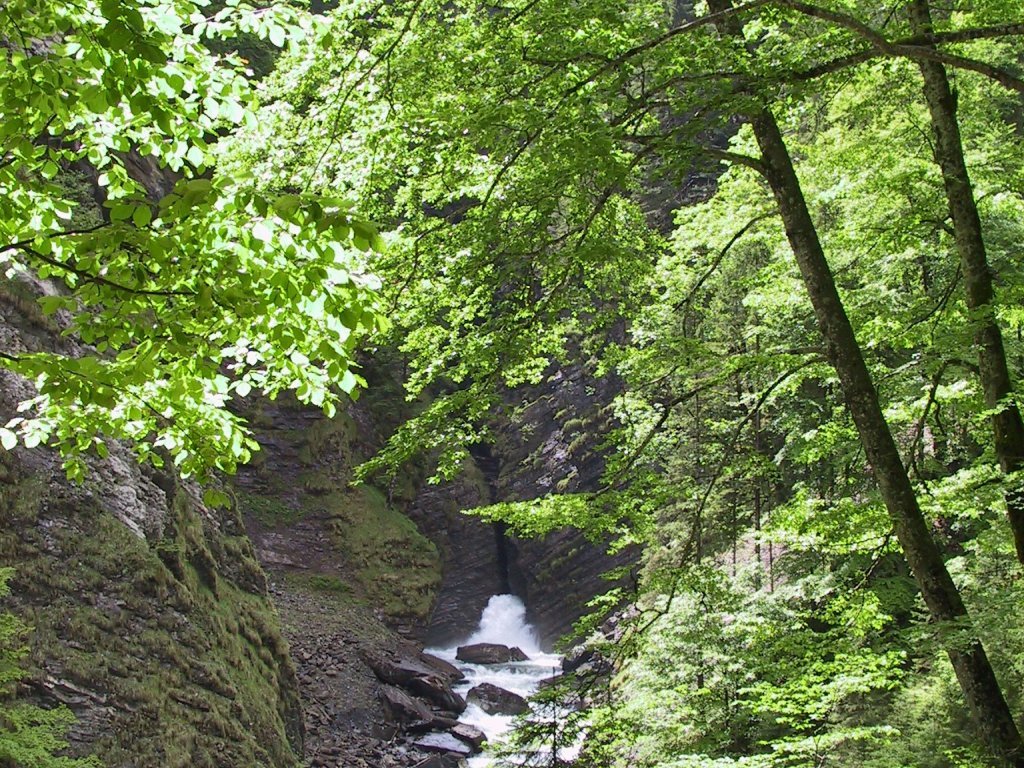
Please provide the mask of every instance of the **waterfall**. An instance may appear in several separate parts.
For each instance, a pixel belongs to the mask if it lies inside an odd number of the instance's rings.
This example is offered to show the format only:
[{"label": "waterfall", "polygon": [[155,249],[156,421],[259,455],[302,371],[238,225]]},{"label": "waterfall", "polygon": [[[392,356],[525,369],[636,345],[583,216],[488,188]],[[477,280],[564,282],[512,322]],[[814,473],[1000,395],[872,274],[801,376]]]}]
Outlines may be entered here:
[{"label": "waterfall", "polygon": [[[521,599],[511,594],[492,595],[482,614],[477,628],[462,642],[447,648],[433,648],[428,651],[459,666],[468,678],[454,689],[464,696],[473,687],[486,682],[526,697],[535,693],[541,680],[559,673],[561,656],[542,652],[535,629],[526,621],[526,609]],[[529,657],[527,661],[493,665],[469,664],[456,659],[457,646],[477,643],[494,643],[519,648]],[[488,714],[474,704],[470,704],[459,719],[484,731],[491,743],[496,741],[511,728],[514,717]],[[468,761],[469,768],[487,768],[493,765],[492,759],[486,755],[478,755]]]},{"label": "waterfall", "polygon": [[488,643],[496,643],[519,648],[530,657],[540,654],[540,645],[534,628],[527,622],[525,604],[517,597],[510,594],[492,596],[482,614],[477,630],[463,644]]}]

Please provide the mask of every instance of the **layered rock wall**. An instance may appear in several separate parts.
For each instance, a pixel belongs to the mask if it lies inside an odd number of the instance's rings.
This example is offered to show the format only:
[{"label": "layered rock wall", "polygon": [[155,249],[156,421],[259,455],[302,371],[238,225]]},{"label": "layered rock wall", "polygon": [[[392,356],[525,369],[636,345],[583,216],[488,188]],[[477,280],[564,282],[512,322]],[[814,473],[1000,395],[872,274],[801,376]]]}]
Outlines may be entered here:
[{"label": "layered rock wall", "polygon": [[[261,569],[236,511],[210,511],[199,502],[197,490],[164,474],[140,467],[124,447],[113,443],[108,459],[92,461],[84,485],[67,482],[57,456],[42,448],[0,452],[0,565],[13,567],[12,593],[6,606],[31,627],[27,675],[19,695],[43,706],[65,703],[78,718],[69,735],[74,754],[95,754],[106,768],[261,766],[280,768],[296,765],[302,752],[303,730],[296,678]],[[9,284],[0,289],[0,348],[11,354],[56,347],[55,328],[35,310],[34,296],[39,286]],[[0,424],[33,392],[27,381],[0,371]]]}]

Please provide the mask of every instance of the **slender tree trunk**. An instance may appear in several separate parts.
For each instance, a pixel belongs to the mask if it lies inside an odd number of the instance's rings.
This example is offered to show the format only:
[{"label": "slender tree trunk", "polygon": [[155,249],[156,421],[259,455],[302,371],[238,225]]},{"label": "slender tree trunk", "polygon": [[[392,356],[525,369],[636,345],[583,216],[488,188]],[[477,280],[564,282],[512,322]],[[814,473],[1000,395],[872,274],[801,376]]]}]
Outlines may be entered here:
[{"label": "slender tree trunk", "polygon": [[[752,116],[751,123],[762,157],[762,172],[772,189],[792,249],[804,281],[824,341],[826,358],[837,372],[846,401],[902,549],[932,617],[941,624],[970,627],[969,615],[928,527],[896,445],[882,411],[874,384],[840,297],[779,126],[772,112],[766,109]],[[1001,765],[1024,768],[1024,745],[981,642],[976,638],[948,645],[946,650],[980,735]],[[721,24],[721,33],[742,38],[742,25],[736,16]],[[713,13],[729,9],[730,0],[708,0]]]},{"label": "slender tree trunk", "polygon": [[[941,623],[968,623],[969,616],[928,527],[896,445],[880,407],[874,385],[837,290],[779,128],[772,114],[766,111],[753,119],[753,126],[784,225],[811,300],[825,344],[827,358],[838,373],[846,401],[904,553],[932,616]],[[1024,745],[983,647],[978,639],[946,649],[966,700],[984,741],[1003,765],[1024,768]]]},{"label": "slender tree trunk", "polygon": [[[1017,405],[1012,399],[1012,383],[1001,333],[995,313],[993,284],[987,258],[980,219],[964,156],[957,114],[956,98],[950,86],[945,66],[937,60],[921,59],[918,63],[924,82],[924,92],[935,138],[934,157],[941,170],[954,230],[954,238],[965,280],[966,298],[974,326],[974,341],[978,354],[980,377],[987,408],[993,411],[992,422],[995,451],[1003,472],[1009,474],[1024,469],[1024,423]],[[1024,488],[1020,480],[1013,479],[1006,495],[1007,509],[1018,559],[1024,566]],[[929,0],[913,0],[908,9],[915,33],[931,33],[932,25]]]}]

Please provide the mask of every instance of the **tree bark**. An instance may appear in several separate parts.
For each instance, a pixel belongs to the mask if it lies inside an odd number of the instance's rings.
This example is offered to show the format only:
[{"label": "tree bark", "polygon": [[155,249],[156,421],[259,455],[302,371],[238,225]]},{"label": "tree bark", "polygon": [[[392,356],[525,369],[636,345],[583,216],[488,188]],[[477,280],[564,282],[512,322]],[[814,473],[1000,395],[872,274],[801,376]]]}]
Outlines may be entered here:
[{"label": "tree bark", "polygon": [[[935,141],[934,157],[941,170],[953,226],[955,243],[965,281],[966,301],[974,327],[974,343],[978,354],[980,378],[987,408],[993,412],[991,419],[995,452],[1003,472],[1010,474],[1024,469],[1024,422],[1016,402],[1012,398],[1012,383],[1000,329],[996,318],[994,292],[978,210],[964,155],[957,113],[956,98],[950,86],[945,66],[939,61],[924,59],[917,61],[924,81],[924,94],[928,107]],[[1006,494],[1007,511],[1018,560],[1024,566],[1024,486],[1019,479],[1012,479]],[[907,7],[915,34],[931,34],[933,30],[929,0],[915,0]]]},{"label": "tree bark", "polygon": [[[824,339],[827,359],[837,371],[849,409],[899,541],[932,617],[942,624],[970,627],[968,613],[930,532],[878,400],[877,393],[835,285],[783,139],[773,115],[766,111],[754,118],[753,125],[765,166],[765,173],[777,201],[784,225],[806,286]],[[950,644],[946,650],[982,739],[1002,765],[1024,768],[1024,745],[980,640],[973,638],[969,642]]]},{"label": "tree bark", "polygon": [[[815,313],[819,330],[824,339],[826,357],[837,373],[849,409],[895,531],[916,582],[933,619],[943,625],[971,629],[969,615],[929,529],[897,447],[880,406],[876,390],[853,329],[844,308],[784,140],[773,113],[767,108],[751,116],[751,123],[761,154],[762,172],[773,191],[787,235]],[[981,738],[1001,766],[1024,768],[1024,745],[981,641],[974,637],[962,642],[947,643],[947,653]],[[742,38],[742,25],[737,17],[721,22],[718,30],[725,35]],[[729,9],[731,0],[708,0],[712,13]]]}]

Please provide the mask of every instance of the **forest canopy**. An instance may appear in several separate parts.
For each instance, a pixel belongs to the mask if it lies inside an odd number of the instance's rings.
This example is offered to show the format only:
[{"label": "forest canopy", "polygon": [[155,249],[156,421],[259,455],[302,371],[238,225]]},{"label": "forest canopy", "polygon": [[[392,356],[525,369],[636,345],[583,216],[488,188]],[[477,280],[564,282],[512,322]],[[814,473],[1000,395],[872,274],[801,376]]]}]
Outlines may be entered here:
[{"label": "forest canopy", "polygon": [[[256,446],[227,405],[232,397],[294,389],[301,400],[331,409],[336,389],[353,392],[355,343],[368,337],[401,353],[408,396],[423,406],[361,470],[364,477],[396,471],[426,454],[442,479],[457,475],[472,445],[486,442],[512,388],[538,383],[560,364],[618,381],[613,430],[603,436],[607,469],[601,489],[487,508],[480,513],[536,535],[568,524],[645,548],[634,630],[620,636],[614,683],[576,718],[589,732],[582,759],[587,766],[1022,766],[1024,434],[1020,411],[1024,218],[1024,13],[1010,0],[947,3],[773,0],[685,2],[357,0],[315,18],[276,4],[267,12],[231,5],[212,16],[188,2],[6,8],[1,256],[19,280],[59,280],[39,304],[66,327],[73,351],[3,353],[2,364],[39,382],[33,417],[7,424],[0,439],[57,443],[80,475],[79,454],[128,437],[150,461],[168,454],[185,472],[232,468]],[[211,54],[208,39],[250,31],[286,48],[265,80],[250,81],[238,56]],[[141,157],[172,173],[160,197],[132,170]],[[102,201],[75,200],[75,176],[96,174]]]},{"label": "forest canopy", "polygon": [[298,190],[272,196],[263,195],[250,174],[226,175],[217,169],[218,140],[245,125],[256,125],[259,105],[249,71],[238,53],[213,53],[213,47],[241,36],[296,48],[316,34],[315,18],[283,4],[261,9],[230,1],[219,10],[185,0],[155,2],[5,3],[0,20],[5,65],[0,76],[2,162],[0,166],[0,261],[9,282],[4,290],[29,297],[43,290],[38,306],[70,340],[64,349],[2,350],[0,364],[35,381],[39,396],[24,406],[29,413],[0,429],[3,448],[52,442],[64,452],[69,476],[82,478],[85,453],[106,454],[106,438],[131,440],[141,458],[160,465],[169,460],[187,475],[232,469],[258,446],[228,405],[253,390],[271,396],[292,389],[300,400],[333,409],[338,389],[350,394],[361,382],[352,357],[356,340],[383,327],[376,308],[375,281],[365,268],[364,251],[380,243],[374,227],[352,212],[350,200]]}]

